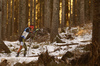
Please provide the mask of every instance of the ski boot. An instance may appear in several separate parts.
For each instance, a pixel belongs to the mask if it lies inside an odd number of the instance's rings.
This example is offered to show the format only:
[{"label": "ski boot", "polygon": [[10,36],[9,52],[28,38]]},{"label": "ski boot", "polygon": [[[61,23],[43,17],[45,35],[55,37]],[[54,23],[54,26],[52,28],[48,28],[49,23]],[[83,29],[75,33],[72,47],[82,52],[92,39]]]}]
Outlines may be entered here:
[{"label": "ski boot", "polygon": [[24,53],[24,57],[26,57],[26,53]]},{"label": "ski boot", "polygon": [[17,58],[19,55],[19,51],[16,56]]}]

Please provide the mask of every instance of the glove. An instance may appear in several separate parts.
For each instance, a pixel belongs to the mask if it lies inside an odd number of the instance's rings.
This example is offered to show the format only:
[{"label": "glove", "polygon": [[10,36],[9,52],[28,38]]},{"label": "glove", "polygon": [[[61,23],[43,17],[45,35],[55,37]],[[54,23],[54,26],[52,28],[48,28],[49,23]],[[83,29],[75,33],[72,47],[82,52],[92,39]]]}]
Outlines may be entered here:
[{"label": "glove", "polygon": [[39,29],[36,29],[37,32]]},{"label": "glove", "polygon": [[36,32],[40,29],[35,29],[37,30],[33,31],[34,34]]}]

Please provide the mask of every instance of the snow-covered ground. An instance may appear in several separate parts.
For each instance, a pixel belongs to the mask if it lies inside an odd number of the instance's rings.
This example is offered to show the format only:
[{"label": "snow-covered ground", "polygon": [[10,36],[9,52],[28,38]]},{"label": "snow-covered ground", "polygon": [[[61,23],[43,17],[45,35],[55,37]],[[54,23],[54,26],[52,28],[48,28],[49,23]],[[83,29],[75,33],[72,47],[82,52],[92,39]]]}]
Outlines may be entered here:
[{"label": "snow-covered ground", "polygon": [[[72,34],[74,38],[73,40],[68,39],[64,38],[65,36],[65,34],[67,34],[67,30],[66,28],[66,33],[61,33],[60,32],[60,36],[63,38],[61,40],[67,43],[57,43],[55,42],[51,44],[50,42],[44,42],[40,43],[34,42],[32,43],[30,48],[29,49],[30,43],[28,42],[26,42],[27,48],[27,57],[23,57],[23,53],[24,49],[22,49],[20,54],[19,57],[15,57],[18,50],[20,46],[19,41],[14,41],[12,42],[8,41],[4,41],[4,42],[8,47],[11,51],[11,53],[9,54],[4,53],[0,53],[0,61],[1,63],[2,59],[7,59],[7,62],[12,63],[11,65],[14,66],[12,65],[18,62],[22,63],[23,62],[28,63],[32,61],[37,61],[38,59],[38,55],[42,54],[41,53],[46,51],[47,49],[49,53],[49,55],[55,56],[55,57],[60,59],[62,56],[63,55],[68,51],[73,51],[77,46],[81,45],[90,44],[90,42],[80,42],[82,41],[91,40],[92,36],[92,33],[83,35],[84,36],[75,36]],[[57,45],[72,44],[73,43],[79,43],[76,45],[62,46],[57,46]],[[37,48],[34,48],[34,46],[37,46]],[[72,48],[69,48],[70,47]]]}]

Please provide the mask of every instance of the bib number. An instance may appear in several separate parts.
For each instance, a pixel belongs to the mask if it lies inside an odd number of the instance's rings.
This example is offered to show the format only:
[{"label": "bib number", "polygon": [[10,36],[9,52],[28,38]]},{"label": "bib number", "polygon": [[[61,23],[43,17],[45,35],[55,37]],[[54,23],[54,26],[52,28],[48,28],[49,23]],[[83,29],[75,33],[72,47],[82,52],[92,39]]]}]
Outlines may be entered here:
[{"label": "bib number", "polygon": [[22,37],[23,35],[25,39],[26,38],[28,34],[28,32],[24,31],[22,35]]}]

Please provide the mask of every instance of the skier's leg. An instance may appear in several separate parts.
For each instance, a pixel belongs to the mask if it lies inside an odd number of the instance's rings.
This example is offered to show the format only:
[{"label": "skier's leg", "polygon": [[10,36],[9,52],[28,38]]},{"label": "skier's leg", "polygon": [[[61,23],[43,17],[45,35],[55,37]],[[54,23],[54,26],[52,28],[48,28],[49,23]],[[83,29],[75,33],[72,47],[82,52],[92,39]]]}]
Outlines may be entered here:
[{"label": "skier's leg", "polygon": [[17,53],[16,57],[18,57],[20,52],[22,48],[22,47],[21,45]]},{"label": "skier's leg", "polygon": [[17,57],[18,57],[23,45],[23,43],[22,41],[19,49],[17,52],[16,58]]},{"label": "skier's leg", "polygon": [[24,58],[26,55],[27,51],[27,47],[25,43],[24,44],[24,49],[25,47],[24,54]]}]

